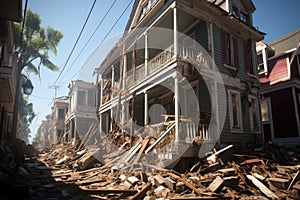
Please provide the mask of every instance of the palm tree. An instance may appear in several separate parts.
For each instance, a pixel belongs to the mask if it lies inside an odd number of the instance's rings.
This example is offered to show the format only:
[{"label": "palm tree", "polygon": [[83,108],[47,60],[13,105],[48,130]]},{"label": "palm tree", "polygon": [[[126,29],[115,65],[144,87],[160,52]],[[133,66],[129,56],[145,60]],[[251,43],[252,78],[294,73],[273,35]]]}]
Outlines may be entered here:
[{"label": "palm tree", "polygon": [[54,64],[53,64],[49,58],[49,53],[57,54],[57,50],[56,48],[60,41],[63,37],[63,35],[60,31],[50,27],[45,28],[41,26],[41,21],[40,17],[37,13],[33,13],[29,8],[26,15],[25,25],[23,32],[23,42],[21,42],[21,37],[22,25],[15,23],[14,29],[15,35],[15,50],[21,59],[19,61],[19,66],[21,66],[21,70],[25,69],[28,72],[32,72],[40,76],[40,67],[44,66],[53,71],[57,71],[60,69]]},{"label": "palm tree", "polygon": [[[20,80],[20,75],[25,68],[26,73],[32,72],[40,77],[40,70],[41,66],[44,66],[52,71],[58,71],[59,69],[49,58],[49,53],[57,54],[57,50],[56,48],[60,41],[63,37],[63,35],[60,31],[50,27],[45,28],[41,26],[41,18],[37,13],[33,13],[29,8],[26,13],[26,18],[23,31],[22,28],[22,24],[14,23],[14,41],[15,45],[14,49],[18,59],[17,67],[18,71],[17,80]],[[31,122],[35,116],[33,111],[32,104],[28,103],[27,100],[20,91],[20,87],[17,87],[15,92],[16,92],[15,100],[14,108],[13,123],[14,123],[11,138],[11,140],[13,143],[17,135],[21,135],[23,137],[19,138],[27,142],[30,131],[28,127]],[[18,113],[20,114],[20,119],[24,127],[22,133],[17,133]]]}]

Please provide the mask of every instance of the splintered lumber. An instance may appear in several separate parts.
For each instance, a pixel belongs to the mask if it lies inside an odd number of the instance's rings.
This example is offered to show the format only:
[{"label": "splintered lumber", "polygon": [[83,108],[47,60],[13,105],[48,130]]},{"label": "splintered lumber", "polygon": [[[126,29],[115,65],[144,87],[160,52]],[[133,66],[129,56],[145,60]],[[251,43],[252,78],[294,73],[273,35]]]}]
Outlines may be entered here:
[{"label": "splintered lumber", "polygon": [[106,189],[104,188],[90,189],[83,186],[79,186],[80,189],[86,192],[100,194],[106,194],[119,193],[123,193],[123,194],[128,196],[135,195],[137,192],[137,190],[125,189]]},{"label": "splintered lumber", "polygon": [[208,190],[212,192],[215,192],[221,188],[224,181],[223,180],[220,176],[217,176],[212,183],[208,186]]},{"label": "splintered lumber", "polygon": [[291,182],[288,187],[288,190],[290,190],[293,185],[298,181],[300,180],[300,171],[298,170],[296,174],[293,178]]},{"label": "splintered lumber", "polygon": [[149,182],[145,184],[139,192],[138,192],[133,196],[128,199],[133,200],[137,200],[144,199],[144,196],[145,198],[147,192],[151,187],[152,186],[151,182]]},{"label": "splintered lumber", "polygon": [[262,183],[257,179],[254,176],[250,175],[246,175],[246,176],[256,187],[260,189],[260,191],[268,197],[274,199],[278,199],[278,197],[270,190]]},{"label": "splintered lumber", "polygon": [[229,149],[233,147],[233,145],[228,145],[230,146],[227,146],[221,149],[207,158],[207,161],[212,161],[214,163],[217,161],[218,155]]},{"label": "splintered lumber", "polygon": [[127,151],[123,159],[121,160],[119,165],[118,168],[121,168],[125,165],[123,164],[129,162],[129,161],[142,146],[141,141],[141,139],[139,139],[135,145],[129,149],[128,153]]},{"label": "splintered lumber", "polygon": [[139,163],[138,162],[139,160],[148,144],[150,139],[148,138],[144,139],[142,142],[142,146],[139,151],[133,162],[133,164]]},{"label": "splintered lumber", "polygon": [[201,195],[202,195],[202,192],[199,190],[192,184],[188,182],[187,181],[187,180],[171,172],[166,172],[167,175],[173,178],[178,180],[179,181],[183,182],[186,186],[195,192],[196,194]]},{"label": "splintered lumber", "polygon": [[174,128],[176,123],[174,121],[168,128],[165,132],[163,132],[155,142],[149,146],[147,150],[145,152],[146,154],[152,150],[167,134],[168,133]]}]

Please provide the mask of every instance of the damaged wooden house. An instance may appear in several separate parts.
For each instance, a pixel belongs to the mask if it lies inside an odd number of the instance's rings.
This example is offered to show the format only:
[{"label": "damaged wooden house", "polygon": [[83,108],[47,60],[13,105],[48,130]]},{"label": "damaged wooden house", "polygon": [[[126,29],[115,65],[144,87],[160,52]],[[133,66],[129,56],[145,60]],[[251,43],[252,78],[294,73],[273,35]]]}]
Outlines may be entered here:
[{"label": "damaged wooden house", "polygon": [[199,152],[199,147],[208,144],[211,148],[217,143],[228,144],[237,143],[242,144],[262,142],[259,103],[259,81],[257,75],[257,62],[255,48],[256,42],[264,39],[264,34],[253,27],[252,13],[256,10],[251,0],[136,0],[122,38],[110,51],[96,72],[98,74],[97,83],[99,91],[99,104],[98,111],[101,134],[119,147],[126,144],[132,147],[131,153],[144,152],[144,153],[155,152],[158,163],[168,163],[163,166],[169,166],[176,163],[174,158],[196,156]]},{"label": "damaged wooden house", "polygon": [[95,123],[97,121],[96,112],[97,86],[93,83],[80,80],[70,81],[69,88],[69,97],[68,101],[69,101],[66,115],[64,118],[64,131],[63,138],[64,142],[69,143],[73,143],[73,144],[77,143],[78,139],[83,139],[94,122]]}]

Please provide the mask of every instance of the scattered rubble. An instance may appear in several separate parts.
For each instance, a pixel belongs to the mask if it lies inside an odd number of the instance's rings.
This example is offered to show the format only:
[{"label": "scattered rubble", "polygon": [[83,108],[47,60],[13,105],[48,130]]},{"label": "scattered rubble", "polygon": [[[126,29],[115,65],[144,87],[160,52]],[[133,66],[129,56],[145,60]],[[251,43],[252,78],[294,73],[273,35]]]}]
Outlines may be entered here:
[{"label": "scattered rubble", "polygon": [[[182,174],[171,169],[167,169],[152,165],[147,166],[148,171],[142,171],[139,167],[139,152],[138,150],[126,167],[130,165],[138,167],[126,171],[113,169],[111,165],[99,162],[94,155],[101,150],[97,147],[87,150],[77,145],[66,144],[54,146],[49,152],[39,155],[37,159],[26,157],[23,165],[17,166],[16,177],[19,184],[29,188],[29,194],[36,197],[32,199],[84,199],[143,199],[147,200],[158,199],[300,199],[300,163],[296,153],[274,145],[268,145],[262,148],[240,148],[232,145],[213,151],[204,158],[194,160],[194,165]],[[148,139],[141,143],[140,149],[146,150],[150,145]],[[1,181],[4,176],[5,169],[1,165]]]}]

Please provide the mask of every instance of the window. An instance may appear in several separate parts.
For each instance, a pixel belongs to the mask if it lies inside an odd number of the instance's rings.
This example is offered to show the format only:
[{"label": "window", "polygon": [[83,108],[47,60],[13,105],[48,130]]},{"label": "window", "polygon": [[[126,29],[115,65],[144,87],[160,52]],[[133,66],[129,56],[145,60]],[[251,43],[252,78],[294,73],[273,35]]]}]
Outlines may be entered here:
[{"label": "window", "polygon": [[237,17],[239,17],[239,12],[238,8],[233,6],[232,10],[232,14]]},{"label": "window", "polygon": [[229,110],[230,118],[230,125],[231,131],[241,131],[243,127],[242,126],[242,119],[241,108],[240,93],[236,91],[232,90],[229,90],[228,93]]},{"label": "window", "polygon": [[264,68],[263,55],[261,54],[259,54],[257,58],[258,62],[258,68],[257,66],[258,70],[259,73],[264,72]]},{"label": "window", "polygon": [[251,131],[254,132],[258,132],[259,130],[259,119],[258,114],[259,116],[258,107],[258,102],[257,98],[253,96],[249,96],[249,105],[250,122]]},{"label": "window", "polygon": [[79,89],[77,99],[77,104],[80,105],[86,105],[86,92],[84,91],[80,91]]},{"label": "window", "polygon": [[65,109],[59,109],[58,112],[58,119],[64,119],[65,117]]},{"label": "window", "polygon": [[230,67],[232,64],[232,45],[231,38],[229,33],[225,33],[225,53],[226,55],[225,60],[225,64],[229,65]]},{"label": "window", "polygon": [[261,108],[262,118],[262,122],[268,122],[270,121],[269,112],[268,101],[265,101],[261,103]]},{"label": "window", "polygon": [[246,23],[248,23],[248,15],[242,12],[240,12],[240,20]]},{"label": "window", "polygon": [[258,67],[257,65],[258,73],[258,74],[262,74],[267,75],[267,64],[266,66],[267,61],[267,57],[266,48],[263,48],[261,52],[261,54],[260,52],[257,58],[258,60]]}]

